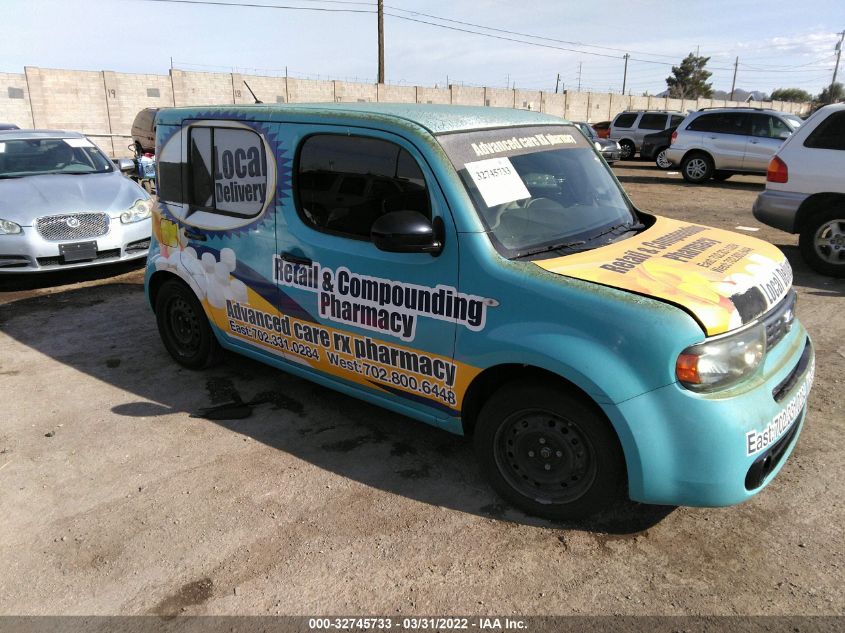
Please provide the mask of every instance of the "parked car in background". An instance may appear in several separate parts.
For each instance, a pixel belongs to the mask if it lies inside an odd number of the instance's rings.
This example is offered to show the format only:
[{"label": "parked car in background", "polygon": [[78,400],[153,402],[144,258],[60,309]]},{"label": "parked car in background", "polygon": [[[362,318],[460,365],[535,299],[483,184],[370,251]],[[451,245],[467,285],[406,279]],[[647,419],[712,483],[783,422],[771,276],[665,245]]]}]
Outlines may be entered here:
[{"label": "parked car in background", "polygon": [[640,157],[649,160],[654,160],[657,167],[664,170],[669,169],[671,165],[666,156],[666,152],[671,142],[671,136],[677,127],[670,127],[665,130],[657,132],[644,136],[640,152]]},{"label": "parked car in background", "polygon": [[754,216],[761,222],[790,233],[798,233],[800,250],[807,263],[818,272],[840,278],[845,277],[845,104],[825,106],[806,121],[780,148],[768,165],[766,188],[756,199],[753,209]]},{"label": "parked car in background", "polygon": [[801,126],[802,121],[798,116],[777,111],[752,108],[704,108],[689,115],[673,134],[671,144],[665,155],[673,166],[679,166],[684,179],[691,183],[702,183],[711,179],[724,180],[735,174],[765,174],[771,158],[786,139]]},{"label": "parked car in background", "polygon": [[640,149],[645,135],[679,125],[684,118],[684,114],[676,111],[667,111],[649,110],[647,111],[626,111],[616,115],[611,123],[609,138],[618,142],[622,151],[622,159],[632,159]]},{"label": "parked car in background", "polygon": [[592,124],[592,126],[599,138],[606,139],[610,136],[610,129],[611,121],[603,121],[596,123]]},{"label": "parked car in background", "polygon": [[621,148],[617,142],[606,139],[600,138],[590,124],[583,122],[573,122],[589,140],[593,143],[595,147],[610,165],[615,162],[621,159]]},{"label": "parked car in background", "polygon": [[146,257],[152,233],[150,219],[153,202],[144,190],[121,174],[121,170],[132,170],[132,160],[120,160],[120,171],[93,142],[80,133],[51,130],[14,130],[0,132],[0,273],[36,272],[108,263]]},{"label": "parked car in background", "polygon": [[0,131],[9,130],[14,130],[21,129],[16,124],[10,123],[4,123],[0,122]]},{"label": "parked car in background", "polygon": [[131,132],[133,139],[133,144],[132,148],[137,156],[141,156],[146,153],[155,154],[155,117],[160,108],[145,108],[138,112],[132,124]]}]

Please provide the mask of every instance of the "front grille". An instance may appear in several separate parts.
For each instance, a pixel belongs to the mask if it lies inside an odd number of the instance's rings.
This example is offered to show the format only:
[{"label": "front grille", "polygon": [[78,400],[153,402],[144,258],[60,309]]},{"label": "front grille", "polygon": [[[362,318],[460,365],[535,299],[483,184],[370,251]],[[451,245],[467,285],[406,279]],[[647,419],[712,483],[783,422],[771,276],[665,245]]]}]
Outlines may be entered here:
[{"label": "front grille", "polygon": [[794,290],[790,290],[788,294],[774,310],[767,316],[763,320],[766,331],[766,350],[770,350],[782,340],[791,329],[794,321],[794,310],[796,299],[796,294]]},{"label": "front grille", "polygon": [[150,238],[144,239],[129,243],[125,247],[125,251],[128,253],[136,252],[146,250],[148,250],[150,245]]},{"label": "front grille", "polygon": [[24,267],[29,266],[30,262],[29,258],[25,256],[13,255],[0,255],[0,268],[5,268]]},{"label": "front grille", "polygon": [[107,233],[109,228],[109,216],[104,213],[75,213],[43,217],[36,220],[36,229],[43,238],[50,241],[58,241],[84,239],[101,236]]},{"label": "front grille", "polygon": [[[42,267],[64,265],[68,262],[64,262],[62,256],[55,256],[53,257],[41,257],[37,258],[38,264]],[[119,258],[121,254],[120,248],[116,249],[112,249],[100,251],[97,253],[95,261],[107,259]],[[79,262],[69,262],[70,264],[81,263]]]}]

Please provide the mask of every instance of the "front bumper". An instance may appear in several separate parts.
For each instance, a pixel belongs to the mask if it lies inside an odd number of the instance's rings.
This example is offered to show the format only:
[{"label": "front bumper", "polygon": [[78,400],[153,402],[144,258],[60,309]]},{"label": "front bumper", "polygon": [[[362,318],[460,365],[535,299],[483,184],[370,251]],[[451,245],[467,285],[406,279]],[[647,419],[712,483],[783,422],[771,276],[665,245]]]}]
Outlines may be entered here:
[{"label": "front bumper", "polygon": [[760,222],[790,233],[796,233],[795,221],[799,207],[808,198],[807,194],[767,190],[758,195],[752,209],[754,217]]},{"label": "front bumper", "polygon": [[[119,219],[110,219],[108,232],[102,236],[72,240],[50,241],[43,238],[33,226],[24,226],[21,234],[7,235],[0,235],[0,274],[11,274],[44,272],[99,265],[127,261],[146,257],[151,239],[151,220],[147,219],[129,224],[122,224]],[[60,246],[67,243],[96,241],[97,253],[95,258],[82,261],[66,262],[61,253]]]},{"label": "front bumper", "polygon": [[698,506],[725,506],[740,503],[755,495],[774,478],[795,446],[806,416],[806,404],[814,373],[814,353],[809,337],[799,322],[795,321],[791,332],[768,353],[760,374],[738,392],[699,394],[672,384],[621,403],[608,413],[620,434],[628,467],[630,497],[634,500],[654,504]]},{"label": "front bumper", "polygon": [[611,163],[615,162],[621,159],[621,150],[617,149],[613,149],[611,150],[602,150],[601,153],[606,162]]}]

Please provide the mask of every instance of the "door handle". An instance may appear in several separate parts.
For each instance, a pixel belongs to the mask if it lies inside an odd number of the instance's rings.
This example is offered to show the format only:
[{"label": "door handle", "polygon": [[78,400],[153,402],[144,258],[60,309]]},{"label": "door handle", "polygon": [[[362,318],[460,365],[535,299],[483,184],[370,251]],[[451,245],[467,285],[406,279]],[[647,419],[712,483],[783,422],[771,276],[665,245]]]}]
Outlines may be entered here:
[{"label": "door handle", "polygon": [[204,234],[185,229],[184,233],[185,237],[191,240],[202,241],[206,241],[208,237]]},{"label": "door handle", "polygon": [[305,266],[311,266],[313,262],[311,258],[295,255],[291,253],[286,252],[281,254],[282,259],[291,263],[297,264]]}]

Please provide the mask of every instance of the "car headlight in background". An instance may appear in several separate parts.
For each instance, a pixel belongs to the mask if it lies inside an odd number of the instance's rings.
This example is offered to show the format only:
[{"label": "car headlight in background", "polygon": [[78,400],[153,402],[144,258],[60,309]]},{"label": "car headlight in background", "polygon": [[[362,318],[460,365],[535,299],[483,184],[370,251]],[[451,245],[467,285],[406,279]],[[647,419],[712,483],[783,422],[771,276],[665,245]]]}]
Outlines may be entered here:
[{"label": "car headlight in background", "polygon": [[0,219],[0,235],[7,234],[18,234],[22,232],[21,226],[14,222],[4,219]]},{"label": "car headlight in background", "polygon": [[762,322],[736,333],[691,346],[681,353],[676,362],[676,376],[685,387],[693,391],[708,392],[726,388],[735,385],[752,375],[762,362],[766,347],[766,330]]},{"label": "car headlight in background", "polygon": [[602,148],[601,144],[598,142],[594,142],[594,146],[597,151],[601,152]]},{"label": "car headlight in background", "polygon": [[151,216],[152,206],[152,200],[144,200],[140,199],[135,201],[131,207],[120,215],[121,222],[125,224],[137,222],[148,218]]}]

